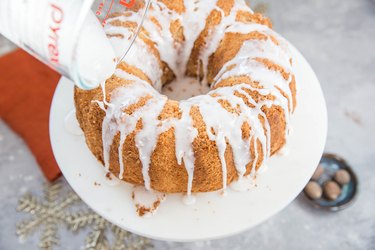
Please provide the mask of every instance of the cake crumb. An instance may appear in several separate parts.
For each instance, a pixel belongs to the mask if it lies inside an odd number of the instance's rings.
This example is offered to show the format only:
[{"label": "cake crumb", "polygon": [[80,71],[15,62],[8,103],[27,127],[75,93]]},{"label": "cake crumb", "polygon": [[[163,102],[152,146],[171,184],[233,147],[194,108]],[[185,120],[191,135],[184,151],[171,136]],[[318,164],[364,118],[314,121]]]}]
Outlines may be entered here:
[{"label": "cake crumb", "polygon": [[345,110],[345,116],[351,120],[358,125],[362,125],[362,120],[359,114],[355,112],[351,112],[347,110]]},{"label": "cake crumb", "polygon": [[[159,198],[155,201],[154,201],[150,207],[146,207],[146,206],[139,203],[136,203],[135,206],[136,207],[138,216],[142,217],[150,213],[154,213],[158,207],[159,207],[161,202],[165,199],[165,194],[160,198]],[[133,202],[135,199],[135,194],[133,190],[132,195]]]},{"label": "cake crumb", "polygon": [[107,172],[105,176],[107,179],[112,180],[112,178],[110,172]]},{"label": "cake crumb", "polygon": [[154,202],[151,207],[146,207],[142,205],[138,204],[136,204],[137,211],[138,215],[142,217],[148,213],[151,213],[155,211],[159,206],[161,201],[159,200],[158,200]]},{"label": "cake crumb", "polygon": [[95,180],[94,185],[95,186],[101,186],[101,184],[96,182]]}]

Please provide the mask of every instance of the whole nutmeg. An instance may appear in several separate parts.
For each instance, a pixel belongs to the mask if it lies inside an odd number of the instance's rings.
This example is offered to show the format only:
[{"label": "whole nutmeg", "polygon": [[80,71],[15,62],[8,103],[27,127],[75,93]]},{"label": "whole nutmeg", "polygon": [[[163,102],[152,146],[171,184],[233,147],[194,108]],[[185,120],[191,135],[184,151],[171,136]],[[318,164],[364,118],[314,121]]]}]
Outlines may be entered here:
[{"label": "whole nutmeg", "polygon": [[324,171],[324,168],[319,164],[316,169],[312,177],[311,178],[311,179],[316,181],[317,180],[320,178]]},{"label": "whole nutmeg", "polygon": [[306,186],[304,190],[307,196],[314,200],[317,199],[321,198],[322,194],[322,189],[320,185],[316,182],[312,181],[310,181]]},{"label": "whole nutmeg", "polygon": [[349,183],[351,178],[349,173],[347,173],[349,172],[343,169],[341,169],[336,172],[334,176],[334,180],[341,185],[345,185],[345,184]]},{"label": "whole nutmeg", "polygon": [[328,181],[324,183],[323,188],[323,192],[325,196],[326,197],[330,200],[336,200],[341,193],[341,191],[340,187],[336,182],[332,181]]}]

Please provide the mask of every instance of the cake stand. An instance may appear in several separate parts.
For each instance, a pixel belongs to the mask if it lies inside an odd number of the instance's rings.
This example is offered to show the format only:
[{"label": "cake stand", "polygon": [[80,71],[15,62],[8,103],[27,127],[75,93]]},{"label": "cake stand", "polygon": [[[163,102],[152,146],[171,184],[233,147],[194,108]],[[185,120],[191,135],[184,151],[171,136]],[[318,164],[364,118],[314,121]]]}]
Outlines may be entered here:
[{"label": "cake stand", "polygon": [[294,64],[296,79],[298,86],[298,105],[291,122],[292,132],[288,140],[288,148],[289,154],[285,156],[276,155],[267,161],[268,170],[257,177],[256,186],[249,191],[243,192],[235,192],[228,189],[228,195],[224,196],[216,192],[196,194],[196,204],[187,206],[181,200],[181,194],[168,195],[157,211],[152,217],[144,218],[137,215],[134,204],[131,198],[132,185],[123,183],[114,186],[108,185],[103,168],[93,156],[86,145],[84,135],[75,135],[68,132],[64,125],[64,121],[69,112],[74,109],[73,98],[73,85],[69,80],[62,78],[57,87],[53,100],[50,115],[50,134],[53,151],[58,164],[65,178],[76,192],[88,206],[106,219],[124,229],[137,234],[154,239],[176,241],[191,241],[213,239],[236,234],[255,226],[279,212],[295,199],[304,187],[312,175],[322,155],[327,133],[327,115],[325,102],[319,82],[313,70],[304,57],[291,45],[294,58]]}]

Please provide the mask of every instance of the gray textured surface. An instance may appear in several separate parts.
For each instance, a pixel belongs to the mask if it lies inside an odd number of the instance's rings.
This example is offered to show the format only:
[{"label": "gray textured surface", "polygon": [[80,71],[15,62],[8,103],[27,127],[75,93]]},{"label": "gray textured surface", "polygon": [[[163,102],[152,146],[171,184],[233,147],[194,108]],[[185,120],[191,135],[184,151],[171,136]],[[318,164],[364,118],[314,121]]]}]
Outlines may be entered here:
[{"label": "gray textured surface", "polygon": [[[305,1],[295,0],[281,1],[269,1],[267,15],[271,17],[276,30],[292,42],[305,56],[311,64],[320,79],[327,102],[329,118],[329,128],[326,151],[340,154],[347,159],[357,172],[360,182],[360,192],[357,200],[352,207],[337,213],[324,212],[309,207],[300,196],[284,210],[261,225],[241,234],[221,240],[183,244],[154,241],[155,249],[339,249],[375,249],[375,174],[374,170],[375,150],[375,110],[375,1],[367,0],[311,0]],[[21,244],[15,235],[15,223],[26,216],[16,213],[15,209],[19,196],[27,190],[40,195],[43,179],[33,157],[21,139],[17,136],[0,120],[0,226],[0,249],[37,249],[38,234]],[[82,237],[75,237],[61,229],[64,249],[79,249],[83,241]],[[13,48],[8,42],[0,38],[0,55]]]}]

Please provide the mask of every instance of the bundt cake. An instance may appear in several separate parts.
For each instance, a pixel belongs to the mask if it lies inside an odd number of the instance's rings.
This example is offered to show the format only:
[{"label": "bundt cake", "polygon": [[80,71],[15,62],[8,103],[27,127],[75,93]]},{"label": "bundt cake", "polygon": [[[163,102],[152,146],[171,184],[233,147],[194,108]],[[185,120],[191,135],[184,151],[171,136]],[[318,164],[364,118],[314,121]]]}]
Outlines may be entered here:
[{"label": "bundt cake", "polygon": [[[147,17],[137,38],[125,60],[119,64],[114,75],[99,87],[89,91],[75,88],[76,115],[85,136],[87,145],[96,158],[104,165],[105,169],[127,182],[165,193],[186,192],[204,192],[224,189],[233,182],[246,176],[253,176],[265,160],[283,147],[286,142],[289,118],[296,106],[296,85],[292,67],[292,58],[286,41],[271,29],[271,22],[260,14],[255,13],[241,0],[194,1],[188,0],[154,0],[151,4]],[[186,76],[195,77],[198,81],[211,85],[211,90],[206,94],[179,101],[170,99],[160,93],[162,86],[174,80],[179,80]],[[105,31],[114,47],[124,48],[136,26],[136,13],[125,12],[112,15],[107,21]]]}]

